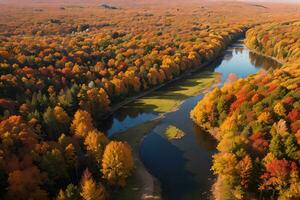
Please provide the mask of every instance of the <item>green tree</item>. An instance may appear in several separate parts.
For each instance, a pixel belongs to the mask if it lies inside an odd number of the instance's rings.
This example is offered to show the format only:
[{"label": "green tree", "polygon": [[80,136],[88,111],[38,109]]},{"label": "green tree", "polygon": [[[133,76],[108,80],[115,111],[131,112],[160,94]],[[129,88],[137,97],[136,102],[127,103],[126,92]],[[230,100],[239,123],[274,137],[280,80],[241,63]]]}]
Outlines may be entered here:
[{"label": "green tree", "polygon": [[62,187],[65,183],[69,181],[69,175],[66,162],[61,152],[57,149],[53,149],[48,151],[42,156],[42,160],[40,162],[40,168],[48,174],[48,178],[46,182],[46,184],[51,192],[55,194],[59,188],[63,188]]},{"label": "green tree", "polygon": [[43,116],[43,118],[46,130],[47,135],[44,137],[47,137],[51,139],[57,139],[60,133],[59,132],[58,127],[58,123],[55,116],[53,109],[50,107],[48,107],[44,113]]},{"label": "green tree", "polygon": [[279,134],[276,134],[272,137],[269,147],[270,152],[278,158],[281,158],[284,154],[284,146],[282,142]]},{"label": "green tree", "polygon": [[69,184],[66,189],[65,191],[66,199],[67,200],[80,200],[83,198],[81,198],[79,190],[77,186],[72,184]]},{"label": "green tree", "polygon": [[292,159],[296,159],[295,154],[295,153],[297,150],[296,140],[294,135],[292,134],[290,134],[284,142],[285,150],[286,155],[290,158]]}]

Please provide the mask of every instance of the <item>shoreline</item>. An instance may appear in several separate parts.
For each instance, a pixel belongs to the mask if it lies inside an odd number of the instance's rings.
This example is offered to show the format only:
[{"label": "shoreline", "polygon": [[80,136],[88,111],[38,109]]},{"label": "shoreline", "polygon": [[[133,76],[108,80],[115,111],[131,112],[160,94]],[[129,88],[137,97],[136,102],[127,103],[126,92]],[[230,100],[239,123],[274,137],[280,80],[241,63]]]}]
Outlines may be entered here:
[{"label": "shoreline", "polygon": [[286,65],[286,62],[282,60],[280,60],[273,56],[270,56],[266,54],[260,52],[249,47],[246,43],[245,41],[244,43],[245,45],[250,51],[251,52],[264,57],[271,59],[275,61],[283,66],[285,63]]}]

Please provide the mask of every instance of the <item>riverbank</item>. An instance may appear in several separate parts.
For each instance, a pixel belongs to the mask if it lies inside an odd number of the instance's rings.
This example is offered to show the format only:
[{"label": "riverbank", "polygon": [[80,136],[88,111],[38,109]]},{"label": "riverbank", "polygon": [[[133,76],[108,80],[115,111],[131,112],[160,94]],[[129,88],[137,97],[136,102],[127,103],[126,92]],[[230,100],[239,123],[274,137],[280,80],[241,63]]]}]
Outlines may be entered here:
[{"label": "riverbank", "polygon": [[273,60],[282,65],[286,64],[286,62],[282,60],[277,59],[276,57],[270,56],[255,50],[252,48],[248,46],[246,42],[244,42],[245,45],[251,52],[264,57],[269,59]]}]

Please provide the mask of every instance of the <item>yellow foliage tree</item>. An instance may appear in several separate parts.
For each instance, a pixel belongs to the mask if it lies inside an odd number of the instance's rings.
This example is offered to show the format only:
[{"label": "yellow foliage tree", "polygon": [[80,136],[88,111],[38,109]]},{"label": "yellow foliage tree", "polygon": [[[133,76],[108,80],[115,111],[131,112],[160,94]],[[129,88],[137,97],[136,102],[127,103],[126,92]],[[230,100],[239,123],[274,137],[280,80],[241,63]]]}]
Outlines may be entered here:
[{"label": "yellow foliage tree", "polygon": [[253,166],[252,163],[251,157],[248,155],[247,155],[240,161],[239,162],[236,167],[240,176],[241,185],[245,188],[248,188],[249,179],[250,179]]},{"label": "yellow foliage tree", "polygon": [[272,118],[270,113],[268,112],[264,112],[262,113],[258,116],[258,120],[259,122],[263,122],[267,124],[271,123]]},{"label": "yellow foliage tree", "polygon": [[235,172],[235,168],[238,163],[236,156],[232,153],[220,153],[213,156],[214,160],[214,165],[213,163],[212,169],[215,173],[216,174],[227,175],[231,175]]},{"label": "yellow foliage tree", "polygon": [[91,173],[87,170],[86,170],[83,175],[83,177],[81,183],[82,192],[79,194],[82,196],[83,200],[103,200],[107,199],[106,197],[106,193],[104,187],[101,185],[97,185],[97,184],[93,179]]},{"label": "yellow foliage tree", "polygon": [[66,161],[69,167],[74,168],[72,167],[77,168],[78,162],[77,156],[73,144],[69,144],[65,149],[65,153]]},{"label": "yellow foliage tree", "polygon": [[78,110],[75,114],[74,117],[71,127],[72,130],[75,134],[76,135],[83,137],[85,137],[89,131],[91,131],[94,129],[91,116],[90,115],[88,112],[82,110]]},{"label": "yellow foliage tree", "polygon": [[102,169],[103,177],[108,180],[109,183],[113,185],[125,186],[126,182],[125,183],[126,178],[130,175],[133,169],[134,165],[134,161],[133,159],[131,147],[126,142],[122,142],[112,141],[106,147],[103,155],[102,164]]},{"label": "yellow foliage tree", "polygon": [[69,123],[70,120],[68,114],[64,111],[62,107],[58,106],[57,105],[54,109],[54,113],[57,120],[61,123]]},{"label": "yellow foliage tree", "polygon": [[105,146],[109,143],[109,139],[101,132],[95,129],[89,132],[88,133],[85,139],[84,143],[89,154],[95,157],[96,161],[101,164],[102,154],[103,153]]},{"label": "yellow foliage tree", "polygon": [[274,112],[280,116],[285,116],[286,112],[286,110],[283,105],[283,104],[279,102],[280,103],[277,103],[274,107]]},{"label": "yellow foliage tree", "polygon": [[56,200],[66,200],[66,198],[65,194],[63,190],[60,190],[57,197],[56,196]]}]

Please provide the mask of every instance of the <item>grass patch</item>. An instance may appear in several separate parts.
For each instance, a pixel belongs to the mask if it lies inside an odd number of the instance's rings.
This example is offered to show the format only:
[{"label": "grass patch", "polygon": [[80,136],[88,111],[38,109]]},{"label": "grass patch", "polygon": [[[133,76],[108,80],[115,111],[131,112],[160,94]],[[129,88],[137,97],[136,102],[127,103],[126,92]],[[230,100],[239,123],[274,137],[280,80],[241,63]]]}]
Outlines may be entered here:
[{"label": "grass patch", "polygon": [[201,72],[203,73],[196,74],[171,84],[158,91],[155,91],[148,95],[137,100],[133,103],[128,106],[132,107],[130,108],[141,109],[148,112],[153,112],[162,113],[175,111],[181,104],[184,100],[192,96],[194,96],[205,90],[211,86],[216,83],[219,75],[217,73],[205,72]]},{"label": "grass patch", "polygon": [[167,127],[165,131],[165,135],[168,140],[172,140],[179,139],[183,138],[185,135],[185,133],[183,131],[176,127],[172,125],[171,125]]}]

